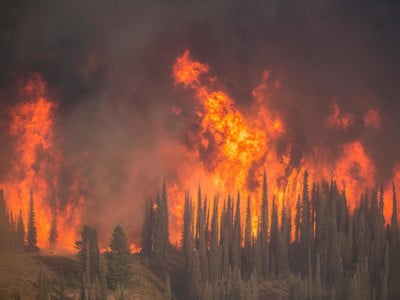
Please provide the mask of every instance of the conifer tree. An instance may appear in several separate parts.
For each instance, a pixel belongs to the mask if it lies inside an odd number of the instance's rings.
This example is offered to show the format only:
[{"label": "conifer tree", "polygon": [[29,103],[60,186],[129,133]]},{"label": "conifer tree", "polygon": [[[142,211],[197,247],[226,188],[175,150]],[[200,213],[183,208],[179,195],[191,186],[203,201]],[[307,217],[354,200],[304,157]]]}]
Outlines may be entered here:
[{"label": "conifer tree", "polygon": [[[205,217],[205,212],[201,206],[201,193],[199,188],[199,196],[200,200],[199,202],[200,208],[198,211],[199,216],[198,216],[199,246],[199,251],[200,265],[202,282],[207,282],[208,278],[208,260],[207,249],[206,238]],[[206,203],[204,203],[204,210],[206,206]]]},{"label": "conifer tree", "polygon": [[200,184],[198,188],[197,199],[197,212],[196,217],[197,215],[196,222],[196,226],[195,239],[196,247],[199,248],[199,239],[201,229],[200,226],[201,221],[200,219],[202,216],[202,202],[201,189]]},{"label": "conifer tree", "polygon": [[166,256],[167,250],[169,246],[169,215],[167,198],[166,183],[164,180],[162,191],[161,202],[161,209],[159,210],[161,223],[160,222],[161,230],[161,235],[160,237],[162,256],[164,259]]},{"label": "conifer tree", "polygon": [[247,205],[246,210],[245,231],[244,242],[244,255],[243,266],[242,268],[247,279],[248,278],[249,278],[251,274],[252,270],[251,264],[251,260],[252,232],[252,221],[251,214],[250,197],[248,197]]},{"label": "conifer tree", "polygon": [[154,259],[159,263],[166,258],[167,249],[169,245],[168,220],[167,202],[166,191],[165,181],[163,185],[162,196],[157,194],[155,205],[153,208],[153,212],[154,218],[153,217],[152,236],[151,240],[152,242],[152,254]]},{"label": "conifer tree", "polygon": [[34,204],[33,193],[31,189],[30,193],[29,212],[28,223],[28,227],[27,240],[28,250],[33,251],[39,250],[38,249],[37,244],[37,231],[35,221],[35,215]]},{"label": "conifer tree", "polygon": [[191,252],[193,248],[193,235],[192,231],[193,223],[192,217],[193,217],[193,210],[190,198],[189,199],[189,194],[190,193],[186,192],[185,197],[184,211],[183,222],[182,245],[183,253],[187,262],[189,261],[191,256]]},{"label": "conifer tree", "polygon": [[304,172],[303,185],[302,201],[301,208],[301,214],[300,237],[300,241],[303,245],[306,250],[310,245],[311,237],[310,211],[310,204],[308,186],[308,172],[306,171]]},{"label": "conifer tree", "polygon": [[393,181],[392,189],[393,193],[392,202],[392,209],[391,224],[392,232],[396,234],[396,236],[398,232],[397,217],[397,203],[396,190],[394,182]]},{"label": "conifer tree", "polygon": [[209,258],[209,274],[210,282],[215,283],[219,278],[220,274],[221,262],[219,240],[219,236],[218,213],[218,199],[216,198],[214,199],[213,208],[212,224],[211,231],[211,238]]},{"label": "conifer tree", "polygon": [[80,299],[85,300],[105,300],[106,298],[105,279],[104,264],[100,257],[97,234],[96,230],[89,227],[85,226],[81,234],[82,236],[82,240],[76,242],[76,247],[78,251],[78,256],[81,269],[81,290]]},{"label": "conifer tree", "polygon": [[25,244],[25,229],[22,214],[22,210],[20,210],[18,218],[17,227],[16,238],[17,242],[16,245],[19,249],[23,249],[23,248]]},{"label": "conifer tree", "polygon": [[264,277],[268,277],[269,265],[269,258],[268,235],[268,228],[269,224],[268,217],[268,205],[267,178],[265,169],[264,168],[263,178],[261,206],[260,226],[259,235],[261,256],[261,263],[262,273]]},{"label": "conifer tree", "polygon": [[281,227],[280,234],[278,239],[279,241],[278,246],[279,244],[278,250],[279,248],[278,257],[279,257],[278,264],[279,268],[278,269],[278,276],[286,276],[289,272],[289,255],[288,250],[289,252],[290,236],[290,219],[287,218],[286,213],[285,201],[283,201],[281,216]]},{"label": "conifer tree", "polygon": [[[278,241],[278,212],[275,195],[274,194],[272,204],[271,221],[270,242],[270,253],[271,255],[270,257],[271,267],[274,262],[280,255],[280,253]],[[279,267],[279,265],[275,264],[275,271],[272,267],[271,270],[271,274],[274,276],[278,274],[277,270]]]},{"label": "conifer tree", "polygon": [[152,251],[152,237],[153,221],[154,223],[153,216],[153,202],[149,199],[146,203],[145,213],[144,215],[144,219],[141,231],[141,251],[144,255],[149,257],[151,255]]},{"label": "conifer tree", "polygon": [[125,233],[120,225],[117,225],[114,229],[110,243],[110,251],[106,253],[107,275],[106,275],[108,287],[112,289],[115,289],[118,283],[124,286],[124,285],[130,281],[132,275],[131,254],[130,250]]},{"label": "conifer tree", "polygon": [[300,197],[300,195],[298,195],[296,205],[295,224],[295,242],[298,243],[300,242],[300,235],[302,212]]},{"label": "conifer tree", "polygon": [[380,188],[379,203],[379,215],[380,219],[384,219],[384,214],[383,216],[384,210],[384,191],[383,186],[382,184]]},{"label": "conifer tree", "polygon": [[227,279],[230,265],[230,250],[231,246],[232,226],[232,208],[231,199],[229,195],[228,201],[224,208],[222,212],[221,223],[221,233],[220,240],[222,255],[222,270],[221,270],[223,278]]},{"label": "conifer tree", "polygon": [[236,204],[235,217],[233,228],[232,245],[232,265],[238,267],[242,266],[241,265],[241,245],[242,241],[241,228],[241,221],[240,200],[240,193],[238,192]]},{"label": "conifer tree", "polygon": [[53,211],[53,215],[51,223],[50,231],[49,236],[49,242],[50,246],[54,246],[57,242],[58,238],[58,217],[57,208],[54,208]]},{"label": "conifer tree", "polygon": [[191,263],[189,276],[189,282],[187,294],[187,299],[191,299],[195,300],[200,298],[202,287],[200,265],[200,261],[198,252],[195,248],[194,250],[193,248],[192,253]]}]

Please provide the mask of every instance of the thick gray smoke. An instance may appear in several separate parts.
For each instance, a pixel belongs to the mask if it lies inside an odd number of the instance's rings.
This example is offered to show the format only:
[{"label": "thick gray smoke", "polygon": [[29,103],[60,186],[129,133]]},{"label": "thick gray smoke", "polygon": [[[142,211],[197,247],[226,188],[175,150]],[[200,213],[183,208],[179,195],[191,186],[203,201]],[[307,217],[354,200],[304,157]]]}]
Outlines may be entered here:
[{"label": "thick gray smoke", "polygon": [[[282,140],[282,149],[287,142],[293,144],[293,166],[316,145],[326,148],[334,157],[339,144],[360,138],[377,166],[377,181],[384,183],[391,178],[393,165],[399,160],[400,92],[398,81],[400,77],[400,7],[397,1],[326,0],[322,1],[295,0],[247,1],[142,1],[87,1],[2,1],[0,13],[0,99],[1,103],[0,120],[0,178],[7,172],[12,155],[12,141],[7,133],[9,108],[19,101],[15,91],[18,81],[34,72],[40,73],[48,84],[52,98],[60,103],[57,113],[57,134],[64,153],[64,160],[61,175],[61,201],[73,201],[68,196],[70,186],[76,173],[81,174],[82,192],[86,199],[83,215],[84,221],[97,227],[106,240],[113,225],[120,223],[127,227],[130,237],[138,237],[144,200],[153,196],[162,179],[173,181],[184,167],[177,146],[190,147],[190,133],[196,131],[195,103],[190,93],[175,86],[171,74],[171,68],[176,57],[188,48],[197,60],[208,63],[227,91],[243,110],[252,105],[251,90],[258,85],[264,69],[271,70],[283,85],[274,95],[270,105],[288,124],[287,140]],[[354,125],[348,130],[331,130],[330,136],[320,130],[331,111],[335,100],[342,111],[354,115]],[[382,123],[378,131],[366,131],[363,124],[363,116],[370,107],[380,110]],[[170,111],[174,105],[183,109],[178,117]]]}]

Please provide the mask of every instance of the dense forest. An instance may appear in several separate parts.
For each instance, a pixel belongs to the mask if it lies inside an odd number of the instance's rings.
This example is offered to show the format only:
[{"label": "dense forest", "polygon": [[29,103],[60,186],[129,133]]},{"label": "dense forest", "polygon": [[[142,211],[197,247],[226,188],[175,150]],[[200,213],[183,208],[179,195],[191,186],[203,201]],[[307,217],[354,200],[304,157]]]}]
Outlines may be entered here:
[{"label": "dense forest", "polygon": [[[196,201],[186,192],[183,216],[182,238],[180,247],[171,245],[169,240],[167,188],[165,182],[161,192],[147,205],[141,239],[141,253],[132,255],[124,230],[119,225],[115,227],[107,251],[100,252],[97,231],[85,225],[81,234],[82,239],[76,242],[79,290],[79,299],[107,299],[108,290],[115,291],[116,299],[131,299],[123,294],[124,288],[128,286],[135,271],[131,263],[133,256],[140,256],[147,260],[153,272],[165,281],[163,299],[400,299],[400,242],[398,226],[396,190],[393,182],[392,203],[384,203],[383,188],[370,190],[361,195],[359,204],[353,211],[349,209],[344,191],[339,191],[335,182],[309,183],[307,171],[305,172],[302,188],[293,211],[284,202],[279,212],[276,197],[268,195],[267,176],[264,170],[258,220],[254,223],[250,197],[244,200],[239,195],[221,200],[217,197],[208,202],[199,187]],[[36,244],[34,197],[31,192],[27,229],[26,233],[21,211],[17,216],[8,212],[2,191],[0,197],[0,251],[40,252]],[[69,299],[64,294],[64,287],[51,288],[45,267],[40,265],[37,283],[37,299]],[[57,221],[55,218],[49,231],[50,245],[58,240]],[[392,215],[390,220],[385,220],[383,215],[384,205],[392,205]],[[246,210],[242,215],[241,201]]]},{"label": "dense forest", "polygon": [[[256,233],[252,228],[251,200],[247,198],[245,220],[241,220],[241,196],[224,198],[221,211],[218,204],[223,200],[215,198],[211,207],[199,188],[196,202],[187,193],[185,201],[182,234],[181,252],[184,257],[184,279],[178,286],[184,287],[179,291],[181,299],[400,299],[400,244],[397,220],[397,205],[395,185],[393,184],[392,218],[386,224],[383,215],[384,204],[383,189],[367,191],[361,196],[359,204],[353,211],[349,211],[345,193],[338,190],[335,182],[312,183],[311,188],[305,171],[301,195],[299,195],[293,214],[285,204],[279,212],[276,199],[268,195],[266,175],[264,171],[259,219]],[[168,213],[167,198],[164,186],[161,196],[157,196],[156,200],[148,205],[142,239],[142,251],[161,266],[168,257]],[[271,288],[271,283],[280,285],[281,291],[274,295]],[[295,216],[293,221],[291,215]]]}]

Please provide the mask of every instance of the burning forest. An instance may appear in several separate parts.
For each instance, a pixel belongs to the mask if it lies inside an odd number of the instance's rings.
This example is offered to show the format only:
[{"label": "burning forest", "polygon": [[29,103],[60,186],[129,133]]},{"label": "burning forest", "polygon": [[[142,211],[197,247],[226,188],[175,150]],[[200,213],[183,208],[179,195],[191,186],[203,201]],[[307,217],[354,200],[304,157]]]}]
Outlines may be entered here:
[{"label": "burning forest", "polygon": [[[60,1],[59,5],[44,1],[35,5],[26,2],[6,3],[1,13],[0,92],[0,268],[15,259],[32,265],[35,284],[23,284],[17,275],[7,283],[0,281],[0,298],[45,299],[103,299],[111,295],[116,299],[397,299],[400,293],[396,285],[400,272],[397,191],[400,187],[399,90],[398,86],[400,41],[398,37],[400,6],[392,1],[272,1],[189,3],[105,3]],[[150,295],[140,288],[152,285]],[[12,274],[22,274],[28,267],[22,267]]]}]

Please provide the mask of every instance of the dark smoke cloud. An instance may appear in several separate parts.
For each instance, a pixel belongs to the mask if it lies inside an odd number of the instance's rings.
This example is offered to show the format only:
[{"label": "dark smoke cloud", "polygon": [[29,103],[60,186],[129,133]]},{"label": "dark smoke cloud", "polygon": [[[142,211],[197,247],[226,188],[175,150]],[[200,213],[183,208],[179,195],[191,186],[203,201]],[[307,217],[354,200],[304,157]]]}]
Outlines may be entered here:
[{"label": "dark smoke cloud", "polygon": [[[34,72],[42,74],[53,96],[60,104],[57,114],[57,130],[65,157],[60,177],[63,188],[59,191],[64,205],[71,200],[69,188],[76,173],[82,174],[81,192],[86,199],[83,216],[85,221],[96,226],[105,235],[109,234],[110,223],[127,225],[131,236],[137,236],[144,199],[154,194],[154,186],[160,186],[163,177],[172,181],[185,171],[176,148],[180,145],[188,145],[196,131],[195,105],[191,93],[175,87],[170,72],[175,58],[187,48],[195,58],[210,65],[213,72],[240,107],[246,110],[253,102],[251,90],[260,83],[262,72],[267,69],[276,73],[283,86],[274,93],[270,105],[288,124],[288,136],[277,147],[284,149],[287,143],[293,144],[293,165],[299,164],[302,156],[316,145],[327,148],[334,156],[339,144],[360,138],[377,166],[377,181],[384,182],[390,178],[393,165],[399,159],[400,141],[398,137],[399,119],[400,37],[400,7],[397,1],[326,0],[322,1],[299,0],[295,1],[167,1],[85,1],[2,1],[0,13],[0,98],[1,102],[0,119],[0,170],[6,172],[13,146],[7,133],[9,108],[19,101],[15,92],[17,80]],[[342,110],[355,116],[354,126],[348,131],[331,130],[329,136],[321,130],[335,99]],[[368,108],[377,108],[381,111],[382,127],[377,131],[367,131],[361,119]],[[184,109],[178,117],[170,112],[173,105]]]}]

